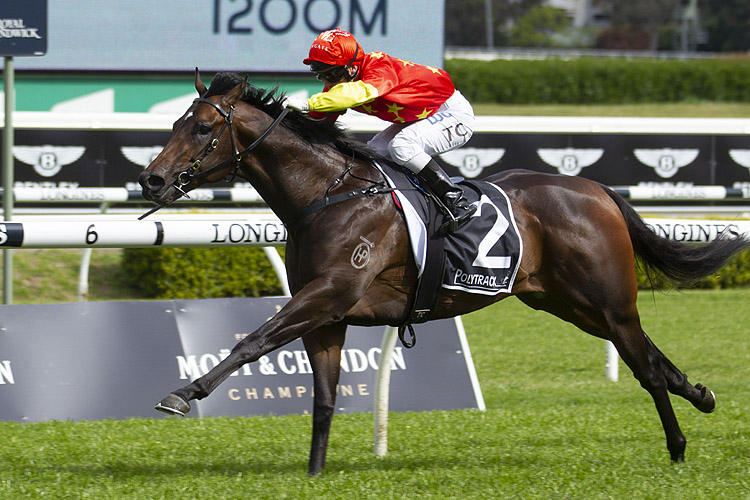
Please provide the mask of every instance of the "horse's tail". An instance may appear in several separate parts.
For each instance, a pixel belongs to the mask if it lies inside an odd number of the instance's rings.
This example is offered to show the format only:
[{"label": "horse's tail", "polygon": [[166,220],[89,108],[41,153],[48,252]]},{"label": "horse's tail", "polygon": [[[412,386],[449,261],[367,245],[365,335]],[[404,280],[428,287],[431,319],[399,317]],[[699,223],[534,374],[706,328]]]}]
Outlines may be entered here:
[{"label": "horse's tail", "polygon": [[633,248],[650,280],[655,277],[654,271],[658,270],[670,281],[679,285],[688,285],[699,279],[712,274],[724,265],[735,254],[750,249],[750,240],[743,236],[732,238],[724,234],[712,242],[702,245],[692,245],[660,237],[651,230],[628,202],[618,194],[608,188],[603,188],[618,206],[626,222]]}]

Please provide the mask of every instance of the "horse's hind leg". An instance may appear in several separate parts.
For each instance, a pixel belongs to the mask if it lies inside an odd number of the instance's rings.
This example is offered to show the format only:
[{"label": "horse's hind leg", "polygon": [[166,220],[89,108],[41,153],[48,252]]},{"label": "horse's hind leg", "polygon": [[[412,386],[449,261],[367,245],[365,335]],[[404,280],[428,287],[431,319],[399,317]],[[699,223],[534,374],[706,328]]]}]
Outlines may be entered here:
[{"label": "horse's hind leg", "polygon": [[340,323],[321,328],[303,337],[303,341],[314,373],[314,398],[312,439],[308,471],[310,475],[316,475],[324,469],[329,434],[335,408],[336,388],[339,380],[341,352],[345,337],[346,324]]},{"label": "horse's hind leg", "polygon": [[699,383],[694,386],[688,382],[687,376],[678,369],[654,344],[645,333],[646,345],[650,359],[659,365],[666,378],[669,392],[682,397],[688,401],[701,411],[705,413],[710,413],[714,411],[715,407],[715,394]]},{"label": "horse's hind leg", "polygon": [[669,389],[684,389],[685,378],[684,382],[678,382],[676,373],[666,373],[660,360],[653,355],[654,351],[647,346],[647,338],[636,317],[636,321],[630,321],[613,330],[611,340],[616,347],[621,357],[632,371],[636,379],[640,382],[641,386],[649,392],[653,399],[664,430],[667,442],[667,446],[672,462],[683,462],[686,445],[686,440],[678,424],[669,396]]},{"label": "horse's hind leg", "polygon": [[[563,300],[560,295],[556,296],[538,294],[518,295],[522,301],[533,308],[547,311],[595,336],[610,340],[614,343],[621,357],[631,370],[643,388],[647,390],[653,399],[666,435],[667,447],[673,462],[684,461],[684,452],[686,445],[686,440],[680,429],[670,401],[668,392],[670,376],[665,372],[659,359],[655,354],[659,350],[647,348],[647,337],[641,328],[633,294],[632,298],[624,300],[610,296],[609,307],[600,304],[583,303],[581,294],[577,296],[577,300]],[[682,387],[685,391],[687,386],[678,384],[676,374],[671,374],[674,388]],[[597,295],[600,300],[604,295]],[[619,307],[611,305],[619,303]]]}]

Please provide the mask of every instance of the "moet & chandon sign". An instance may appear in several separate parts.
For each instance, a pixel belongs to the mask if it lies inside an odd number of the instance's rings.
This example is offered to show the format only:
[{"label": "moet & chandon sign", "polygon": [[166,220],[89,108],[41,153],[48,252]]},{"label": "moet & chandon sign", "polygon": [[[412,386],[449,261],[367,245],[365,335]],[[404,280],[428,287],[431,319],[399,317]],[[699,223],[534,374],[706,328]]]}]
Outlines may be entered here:
[{"label": "moet & chandon sign", "polygon": [[0,56],[41,56],[47,52],[47,0],[24,0],[22,1],[5,1],[0,4]]},{"label": "moet & chandon sign", "polygon": [[[278,297],[157,301],[109,301],[88,303],[0,305],[0,421],[88,420],[131,417],[168,418],[152,408],[164,395],[205,374],[229,354],[232,347],[279,311],[289,299]],[[471,358],[462,331],[453,320],[440,320],[417,326],[421,344],[408,351],[397,345],[391,359],[390,410],[395,411],[445,410],[459,408],[483,408],[480,389],[470,374]],[[314,393],[312,367],[300,338],[235,371],[211,396],[194,402],[189,417],[300,414],[311,412]],[[341,376],[337,389],[336,412],[372,411],[383,327],[349,327],[341,361]]]}]

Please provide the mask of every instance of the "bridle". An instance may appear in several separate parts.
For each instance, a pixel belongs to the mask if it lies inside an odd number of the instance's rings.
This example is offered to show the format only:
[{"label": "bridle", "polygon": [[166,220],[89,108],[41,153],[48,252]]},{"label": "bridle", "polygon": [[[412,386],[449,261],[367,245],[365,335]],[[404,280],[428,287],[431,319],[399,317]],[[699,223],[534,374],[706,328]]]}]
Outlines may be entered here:
[{"label": "bridle", "polygon": [[[224,119],[224,123],[218,133],[210,142],[200,157],[192,163],[190,167],[178,175],[172,186],[180,192],[182,197],[190,198],[183,188],[194,180],[204,177],[224,168],[229,164],[235,163],[227,177],[231,183],[240,167],[241,160],[244,155],[258,146],[279,124],[289,112],[289,108],[284,108],[271,124],[255,141],[242,151],[238,150],[236,130],[233,123],[235,107],[231,106],[228,112],[216,103],[204,97],[195,98],[193,103],[203,103],[211,105]],[[230,136],[233,152],[233,157],[223,161],[207,170],[201,170],[202,164],[206,157],[214,151],[218,146],[220,138],[227,129],[230,131]],[[158,205],[138,218],[141,220],[160,209],[163,205]]]},{"label": "bridle", "polygon": [[[228,113],[216,103],[206,98],[200,97],[195,99],[193,103],[205,103],[210,105],[224,118],[224,122],[216,137],[212,140],[201,156],[186,170],[179,174],[175,183],[177,188],[186,195],[181,189],[193,180],[206,176],[223,168],[234,161],[234,165],[228,177],[233,178],[238,170],[243,156],[261,143],[285,117],[289,110],[285,108],[266,130],[248,147],[241,151],[238,151],[236,131],[233,122],[235,107],[231,105]],[[207,170],[201,170],[203,160],[218,147],[220,137],[228,128],[230,132],[230,137],[234,153],[232,158],[223,161]]]}]

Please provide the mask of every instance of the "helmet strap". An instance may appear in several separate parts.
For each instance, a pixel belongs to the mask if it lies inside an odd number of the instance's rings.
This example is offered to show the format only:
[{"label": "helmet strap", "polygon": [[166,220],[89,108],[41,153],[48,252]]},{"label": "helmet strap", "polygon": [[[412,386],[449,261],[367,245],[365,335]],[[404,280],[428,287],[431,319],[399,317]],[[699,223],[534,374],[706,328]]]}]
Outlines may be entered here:
[{"label": "helmet strap", "polygon": [[359,45],[357,44],[355,51],[355,53],[348,63],[344,66],[344,67],[346,71],[346,77],[348,81],[349,81],[353,80],[356,76],[358,72],[358,69],[352,74],[348,71],[355,60],[358,54]]}]

